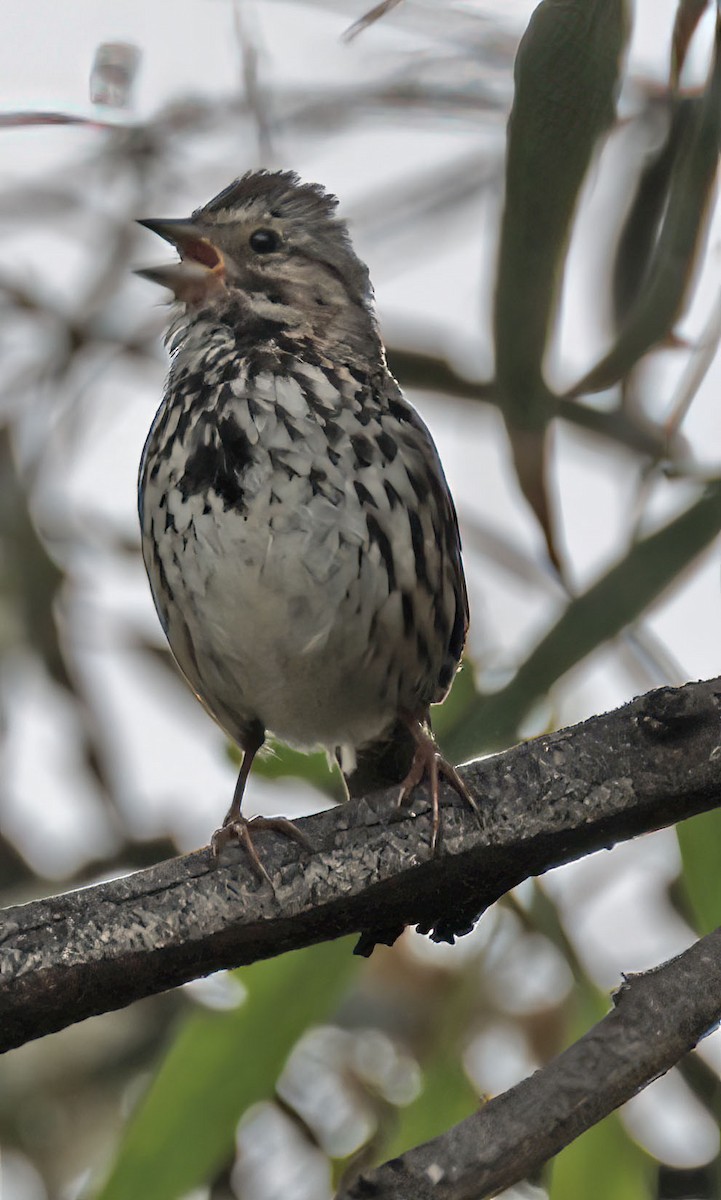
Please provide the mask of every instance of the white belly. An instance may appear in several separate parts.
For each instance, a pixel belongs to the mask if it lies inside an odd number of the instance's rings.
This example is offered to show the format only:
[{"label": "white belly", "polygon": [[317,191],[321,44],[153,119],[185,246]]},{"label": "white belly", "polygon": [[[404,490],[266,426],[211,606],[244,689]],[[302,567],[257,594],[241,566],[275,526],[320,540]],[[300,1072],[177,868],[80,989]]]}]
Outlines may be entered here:
[{"label": "white belly", "polygon": [[[144,555],[155,603],[175,657],[202,702],[219,723],[242,746],[253,723],[298,746],[360,747],[383,736],[401,711],[422,714],[450,682],[449,644],[463,636],[463,586],[451,510],[444,510],[444,483],[429,434],[391,388],[394,411],[344,367],[332,368],[332,377],[310,366],[307,380],[251,371],[247,365],[227,384],[214,375],[227,360],[190,357],[188,372],[177,357],[165,400],[151,429],[141,465],[140,502]],[[216,397],[212,408],[198,395],[206,388]]]},{"label": "white belly", "polygon": [[[176,495],[175,535],[159,539],[165,575],[180,620],[169,618],[166,631],[175,656],[192,685],[213,716],[232,737],[242,741],[242,726],[255,719],[281,739],[305,749],[314,746],[358,746],[378,738],[392,722],[397,706],[397,695],[384,695],[381,676],[386,666],[370,649],[369,622],[384,598],[368,602],[369,581],[378,573],[359,572],[360,525],[354,529],[355,511],[315,499],[312,513],[285,503],[280,514],[256,502],[246,519],[217,505],[206,514],[198,497],[181,504]],[[149,555],[148,568],[154,593],[161,586]]]}]

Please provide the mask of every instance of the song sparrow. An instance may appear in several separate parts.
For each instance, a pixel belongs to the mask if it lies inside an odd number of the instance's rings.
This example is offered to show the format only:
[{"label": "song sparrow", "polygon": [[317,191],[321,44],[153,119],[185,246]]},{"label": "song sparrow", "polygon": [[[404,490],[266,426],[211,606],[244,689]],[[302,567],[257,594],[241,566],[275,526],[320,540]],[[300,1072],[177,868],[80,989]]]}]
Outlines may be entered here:
[{"label": "song sparrow", "polygon": [[[147,439],[140,468],[139,503],[144,558],[157,611],[178,664],[205,708],[244,752],[232,806],[212,842],[215,852],[232,837],[245,843],[257,869],[265,875],[240,807],[247,776],[267,730],[302,749],[321,746],[338,755],[344,772],[352,771],[357,750],[385,736],[399,718],[412,734],[416,751],[400,796],[405,802],[427,771],[433,804],[433,847],[439,832],[438,778],[441,773],[476,808],[461,779],[439,753],[428,726],[429,706],[443,699],[457,670],[467,632],[468,608],[455,510],[432,437],[389,373],[375,318],[368,270],[355,254],[334,197],[288,172],[245,174],[186,220],[148,220],[140,223],[175,245],[181,261],[139,273],[169,288],[179,304],[168,333],[171,361],[165,394]],[[254,824],[298,833],[288,821],[255,817]]]}]

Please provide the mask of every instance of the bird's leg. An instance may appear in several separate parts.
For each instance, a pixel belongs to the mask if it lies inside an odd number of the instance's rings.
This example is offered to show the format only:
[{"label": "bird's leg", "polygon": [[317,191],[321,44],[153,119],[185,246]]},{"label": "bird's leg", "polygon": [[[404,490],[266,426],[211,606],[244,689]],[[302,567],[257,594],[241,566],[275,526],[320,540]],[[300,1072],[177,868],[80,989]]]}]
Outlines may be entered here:
[{"label": "bird's leg", "polygon": [[245,847],[253,868],[260,879],[265,881],[273,888],[272,881],[255,847],[251,832],[251,825],[255,830],[270,829],[290,836],[308,850],[312,849],[311,844],[302,832],[290,821],[285,818],[257,816],[248,820],[241,814],[241,804],[246,784],[254,759],[264,740],[264,732],[258,731],[249,739],[245,748],[230,808],[224,819],[222,827],[215,831],[211,839],[211,849],[214,857],[218,859],[223,847],[235,840]]},{"label": "bird's leg", "polygon": [[480,812],[476,801],[454,767],[442,755],[432,733],[425,722],[408,714],[401,714],[401,720],[408,729],[414,741],[416,748],[411,766],[401,786],[398,805],[408,805],[414,790],[427,773],[432,807],[431,851],[435,851],[438,843],[440,828],[439,781],[441,775],[445,777],[460,797],[467,802],[480,822]]}]

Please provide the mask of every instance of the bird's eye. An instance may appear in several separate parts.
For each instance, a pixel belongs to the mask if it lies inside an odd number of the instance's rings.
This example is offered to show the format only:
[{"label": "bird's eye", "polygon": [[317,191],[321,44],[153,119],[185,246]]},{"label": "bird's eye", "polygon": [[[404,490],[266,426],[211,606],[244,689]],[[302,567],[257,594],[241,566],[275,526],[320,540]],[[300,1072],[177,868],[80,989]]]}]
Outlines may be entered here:
[{"label": "bird's eye", "polygon": [[278,234],[274,231],[270,229],[261,228],[252,232],[249,238],[250,247],[257,253],[263,254],[272,252],[279,248],[280,242]]}]

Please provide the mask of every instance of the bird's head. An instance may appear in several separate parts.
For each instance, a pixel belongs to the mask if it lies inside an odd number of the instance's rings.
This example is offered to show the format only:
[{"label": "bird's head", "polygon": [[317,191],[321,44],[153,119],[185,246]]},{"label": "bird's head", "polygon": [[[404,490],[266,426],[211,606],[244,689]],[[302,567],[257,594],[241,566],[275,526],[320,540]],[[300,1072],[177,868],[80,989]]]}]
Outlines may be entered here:
[{"label": "bird's head", "polygon": [[354,253],[345,223],[335,215],[337,200],[317,185],[302,183],[294,173],[257,171],[244,174],[187,219],[144,220],[139,223],[173,244],[181,255],[178,263],[140,271],[140,275],[171,289],[176,299],[188,307],[222,305],[234,294],[242,296],[243,306],[256,316],[290,326],[309,326],[314,333],[346,325],[350,331],[373,330],[372,293],[367,269]]}]

